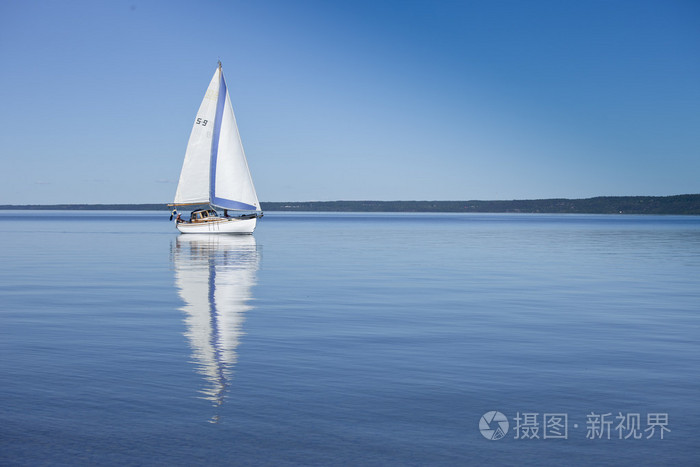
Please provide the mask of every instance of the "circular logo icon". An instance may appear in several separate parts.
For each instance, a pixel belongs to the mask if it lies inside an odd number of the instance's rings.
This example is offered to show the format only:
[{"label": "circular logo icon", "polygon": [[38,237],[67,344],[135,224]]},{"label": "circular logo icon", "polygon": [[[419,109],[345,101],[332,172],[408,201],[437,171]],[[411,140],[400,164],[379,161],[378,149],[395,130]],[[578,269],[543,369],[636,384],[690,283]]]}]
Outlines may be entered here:
[{"label": "circular logo icon", "polygon": [[479,428],[481,433],[486,439],[493,440],[498,440],[502,438],[507,434],[509,427],[509,423],[506,416],[500,412],[496,411],[489,411],[482,416],[479,422]]}]

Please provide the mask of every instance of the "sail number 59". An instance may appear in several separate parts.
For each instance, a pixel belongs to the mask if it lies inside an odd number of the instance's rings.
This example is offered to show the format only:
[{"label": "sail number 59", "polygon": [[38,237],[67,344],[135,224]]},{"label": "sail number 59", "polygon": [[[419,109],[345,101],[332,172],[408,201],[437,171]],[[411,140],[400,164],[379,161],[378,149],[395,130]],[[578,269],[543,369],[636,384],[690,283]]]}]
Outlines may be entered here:
[{"label": "sail number 59", "polygon": [[201,118],[197,118],[195,123],[198,125],[206,126],[208,122],[208,120],[204,120]]}]

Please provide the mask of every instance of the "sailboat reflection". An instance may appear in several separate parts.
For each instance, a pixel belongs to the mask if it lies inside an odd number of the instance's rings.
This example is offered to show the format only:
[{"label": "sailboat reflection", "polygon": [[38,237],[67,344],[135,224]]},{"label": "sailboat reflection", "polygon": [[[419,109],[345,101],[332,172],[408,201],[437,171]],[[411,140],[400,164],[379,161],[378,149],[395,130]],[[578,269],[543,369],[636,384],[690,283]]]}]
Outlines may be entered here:
[{"label": "sailboat reflection", "polygon": [[[206,383],[201,392],[203,398],[212,402],[217,407],[222,404],[231,380],[233,369],[237,359],[236,349],[243,333],[242,328],[245,312],[251,309],[251,291],[259,264],[259,255],[254,236],[202,235],[177,236],[172,248],[176,285],[185,304],[181,309],[185,315],[186,335],[191,346],[193,359],[199,373],[204,376]],[[216,414],[211,421],[215,423],[219,420]]]}]

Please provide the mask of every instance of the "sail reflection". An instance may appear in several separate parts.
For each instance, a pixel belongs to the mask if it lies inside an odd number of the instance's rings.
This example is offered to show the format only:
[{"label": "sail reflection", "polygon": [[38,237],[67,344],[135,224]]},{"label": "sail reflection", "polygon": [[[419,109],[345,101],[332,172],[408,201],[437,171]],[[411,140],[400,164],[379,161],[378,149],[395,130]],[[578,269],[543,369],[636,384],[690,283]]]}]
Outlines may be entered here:
[{"label": "sail reflection", "polygon": [[[198,372],[205,377],[206,383],[201,392],[204,398],[219,406],[223,403],[237,359],[236,349],[243,333],[242,327],[245,313],[250,309],[251,291],[259,264],[259,256],[254,236],[200,235],[191,234],[178,236],[172,248],[176,283],[181,297],[185,304],[181,309],[185,313],[186,336],[192,349],[192,356]],[[217,415],[212,421],[217,422]]]}]

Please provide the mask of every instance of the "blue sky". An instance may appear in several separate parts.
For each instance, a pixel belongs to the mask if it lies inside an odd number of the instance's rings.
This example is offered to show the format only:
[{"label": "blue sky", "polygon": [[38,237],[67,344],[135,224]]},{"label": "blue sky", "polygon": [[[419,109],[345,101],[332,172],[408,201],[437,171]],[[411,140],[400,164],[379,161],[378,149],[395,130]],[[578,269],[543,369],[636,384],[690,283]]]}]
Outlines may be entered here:
[{"label": "blue sky", "polygon": [[222,60],[247,157],[261,201],[328,200],[418,200],[580,198],[603,195],[667,195],[700,192],[700,2],[692,1],[329,1],[25,1],[0,1],[0,159],[5,177],[0,187],[0,204],[109,203],[164,203],[172,200],[194,116],[218,61]]}]

